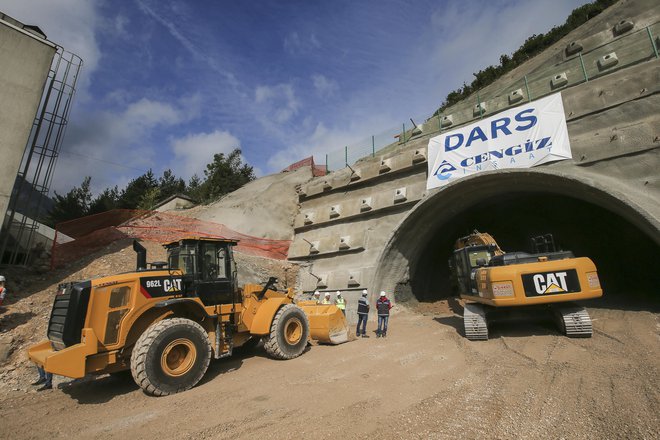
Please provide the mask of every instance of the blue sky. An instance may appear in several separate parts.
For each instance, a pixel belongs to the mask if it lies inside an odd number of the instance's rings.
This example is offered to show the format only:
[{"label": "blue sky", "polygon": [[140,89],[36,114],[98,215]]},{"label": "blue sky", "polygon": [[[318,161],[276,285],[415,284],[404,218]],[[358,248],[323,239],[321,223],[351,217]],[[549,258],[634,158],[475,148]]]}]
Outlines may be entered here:
[{"label": "blue sky", "polygon": [[572,9],[586,2],[573,0],[433,1],[423,0],[245,1],[99,0],[0,0],[0,10],[24,23],[38,25],[52,41],[81,56],[85,62],[52,187],[61,193],[80,183],[85,175],[91,175],[94,192],[113,185],[122,186],[151,167],[158,176],[168,167],[183,178],[202,173],[213,154],[241,147],[245,159],[261,175],[277,172],[292,162],[314,155],[321,163],[326,153],[398,126],[410,119],[429,115],[450,91],[472,80],[472,73],[498,61],[501,54],[513,52],[530,35],[546,31],[563,22]]}]

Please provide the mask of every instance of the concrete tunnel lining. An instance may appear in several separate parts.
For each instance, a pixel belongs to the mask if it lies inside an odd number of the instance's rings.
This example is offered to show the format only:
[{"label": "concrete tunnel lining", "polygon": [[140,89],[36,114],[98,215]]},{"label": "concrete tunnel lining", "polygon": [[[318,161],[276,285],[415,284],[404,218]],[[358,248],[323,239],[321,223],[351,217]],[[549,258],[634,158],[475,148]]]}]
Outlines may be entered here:
[{"label": "concrete tunnel lining", "polygon": [[[592,204],[621,218],[660,247],[660,226],[653,216],[618,190],[607,187],[604,182],[597,182],[582,175],[578,177],[546,169],[527,169],[525,170],[504,170],[482,173],[462,179],[440,190],[436,190],[418,205],[397,225],[378,259],[377,268],[372,285],[372,292],[384,291],[395,292],[399,283],[408,283],[415,275],[419,261],[430,241],[455,219],[468,210],[483,202],[494,198],[511,194],[534,194],[563,196]],[[464,227],[471,228],[470,224]]]}]

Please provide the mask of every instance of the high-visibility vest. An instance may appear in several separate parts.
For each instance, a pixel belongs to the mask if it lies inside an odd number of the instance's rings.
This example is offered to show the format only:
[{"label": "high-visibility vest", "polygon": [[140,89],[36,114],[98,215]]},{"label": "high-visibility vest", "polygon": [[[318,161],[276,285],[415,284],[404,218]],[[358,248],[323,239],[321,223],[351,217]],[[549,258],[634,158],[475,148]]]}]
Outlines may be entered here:
[{"label": "high-visibility vest", "polygon": [[359,314],[363,314],[365,315],[369,313],[369,304],[366,298],[365,297],[361,297],[358,301],[358,308],[357,313]]},{"label": "high-visibility vest", "polygon": [[345,302],[344,298],[337,298],[335,302],[337,307],[341,310],[345,310]]},{"label": "high-visibility vest", "polygon": [[376,304],[377,306],[378,315],[381,316],[388,316],[390,313],[391,304],[389,299],[379,299]]},{"label": "high-visibility vest", "polygon": [[324,298],[321,304],[326,305],[327,305],[331,304],[329,299],[326,299]]}]

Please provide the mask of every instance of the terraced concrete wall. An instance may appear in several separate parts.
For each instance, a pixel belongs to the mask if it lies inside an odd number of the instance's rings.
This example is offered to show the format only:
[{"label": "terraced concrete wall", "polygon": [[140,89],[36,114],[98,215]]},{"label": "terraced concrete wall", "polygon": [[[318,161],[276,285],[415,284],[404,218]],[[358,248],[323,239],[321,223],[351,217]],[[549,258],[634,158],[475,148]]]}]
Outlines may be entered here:
[{"label": "terraced concrete wall", "polygon": [[[420,250],[455,214],[490,197],[527,186],[525,190],[561,194],[594,203],[624,218],[660,245],[660,131],[660,63],[655,46],[660,43],[660,6],[651,1],[622,1],[568,35],[554,46],[480,92],[482,106],[462,102],[408,134],[412,140],[383,149],[379,154],[302,186],[299,193],[300,211],[294,223],[295,236],[288,258],[303,263],[300,280],[302,290],[341,290],[348,299],[350,318],[360,290],[368,288],[373,298],[379,289],[393,292],[397,285],[406,282],[420,257]],[[469,123],[481,117],[557,91],[562,94],[574,160],[562,161],[527,170],[486,172],[426,194],[427,140],[439,132]]]}]

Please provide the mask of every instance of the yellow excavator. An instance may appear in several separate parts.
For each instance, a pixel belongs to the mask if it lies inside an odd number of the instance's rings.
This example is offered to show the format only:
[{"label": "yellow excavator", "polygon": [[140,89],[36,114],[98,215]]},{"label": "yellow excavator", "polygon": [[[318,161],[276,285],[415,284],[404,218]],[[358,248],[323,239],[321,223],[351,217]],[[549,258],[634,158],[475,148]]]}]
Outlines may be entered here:
[{"label": "yellow excavator", "polygon": [[329,344],[339,344],[348,341],[347,323],[341,311],[333,305],[318,305],[308,302],[296,304],[292,289],[276,290],[276,278],[271,277],[265,285],[247,284],[240,289],[237,282],[237,269],[232,250],[237,243],[233,240],[193,237],[166,244],[168,262],[152,262],[147,269],[146,249],[135,240],[132,245],[137,254],[136,271],[86,281],[61,284],[55,297],[47,331],[48,339],[29,348],[29,358],[48,372],[72,378],[81,378],[88,374],[118,373],[129,369],[135,381],[148,395],[162,396],[184,391],[196,385],[205,373],[212,357],[216,359],[232,356],[233,349],[255,345],[262,339],[267,354],[276,359],[292,359],[302,354],[310,339]]},{"label": "yellow excavator", "polygon": [[557,251],[553,236],[549,234],[532,238],[533,253],[519,252],[503,252],[491,234],[475,231],[471,234],[457,239],[449,264],[454,284],[465,301],[463,318],[465,334],[468,340],[488,340],[488,321],[499,315],[496,311],[515,307],[519,310],[528,307],[551,307],[561,331],[569,337],[590,337],[592,333],[592,323],[586,308],[572,302],[599,297],[603,294],[596,267],[591,259],[584,257],[576,258],[571,251]]}]

